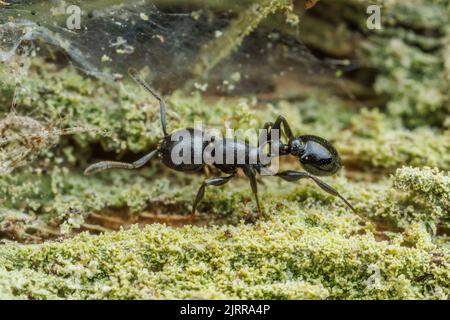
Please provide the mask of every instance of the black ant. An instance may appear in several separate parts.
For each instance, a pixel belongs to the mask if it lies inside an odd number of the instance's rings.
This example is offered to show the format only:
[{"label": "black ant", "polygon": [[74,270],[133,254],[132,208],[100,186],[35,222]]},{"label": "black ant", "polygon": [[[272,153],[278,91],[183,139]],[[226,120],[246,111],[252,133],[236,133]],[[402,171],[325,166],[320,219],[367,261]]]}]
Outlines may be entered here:
[{"label": "black ant", "polygon": [[[88,175],[111,168],[134,169],[140,168],[156,156],[168,167],[174,170],[187,172],[201,170],[206,165],[211,164],[227,175],[204,180],[200,187],[193,204],[192,211],[193,216],[199,203],[203,199],[206,186],[218,186],[226,184],[236,175],[238,168],[242,169],[245,175],[249,178],[251,187],[255,198],[259,214],[262,214],[257,192],[256,173],[260,174],[262,169],[267,169],[268,165],[260,161],[263,150],[260,146],[256,147],[242,140],[227,138],[217,140],[206,137],[206,133],[197,129],[189,128],[177,130],[170,134],[167,132],[166,121],[166,106],[164,100],[143,80],[139,77],[134,69],[130,69],[129,73],[132,78],[143,87],[159,101],[162,129],[164,136],[158,148],[132,163],[128,163],[112,161],[105,161],[90,165],[83,174]],[[292,155],[297,157],[307,172],[301,172],[289,170],[273,174],[287,181],[295,181],[305,178],[311,179],[325,191],[340,198],[354,211],[353,206],[334,189],[315,176],[334,175],[341,167],[340,158],[335,148],[326,140],[317,136],[307,135],[295,137],[284,117],[279,116],[274,123],[266,123],[264,129],[270,130],[268,143],[279,143],[279,156]],[[219,162],[206,163],[203,158],[204,150],[212,145],[220,146],[224,160],[227,155],[245,154],[245,161],[238,161],[236,156],[232,157],[234,162]],[[174,148],[183,149],[191,150],[190,157],[190,162],[177,163],[173,161],[172,155]],[[272,141],[271,134],[273,130],[280,130],[281,126],[288,140],[286,144],[280,142],[279,139]],[[180,139],[176,138],[182,130],[189,133],[190,139]],[[193,160],[201,158],[200,163]],[[256,161],[249,161],[256,158]]]}]

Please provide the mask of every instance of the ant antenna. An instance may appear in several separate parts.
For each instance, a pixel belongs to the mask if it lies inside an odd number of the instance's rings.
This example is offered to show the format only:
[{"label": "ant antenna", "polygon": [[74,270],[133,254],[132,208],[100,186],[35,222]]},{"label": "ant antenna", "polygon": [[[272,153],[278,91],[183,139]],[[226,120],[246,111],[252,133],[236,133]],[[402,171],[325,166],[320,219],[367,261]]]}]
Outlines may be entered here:
[{"label": "ant antenna", "polygon": [[129,68],[128,71],[130,77],[144,88],[156,99],[159,101],[160,107],[160,113],[162,128],[164,135],[164,136],[168,136],[167,130],[166,127],[166,106],[164,100],[152,89],[148,83],[139,76],[137,71],[133,68]]}]

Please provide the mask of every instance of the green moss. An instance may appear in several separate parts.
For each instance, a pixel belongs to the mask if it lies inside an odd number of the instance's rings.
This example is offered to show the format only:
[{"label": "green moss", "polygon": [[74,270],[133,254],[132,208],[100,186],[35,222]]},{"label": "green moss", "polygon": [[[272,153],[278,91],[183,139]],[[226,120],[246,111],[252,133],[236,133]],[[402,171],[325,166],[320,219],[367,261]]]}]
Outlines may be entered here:
[{"label": "green moss", "polygon": [[425,167],[421,169],[408,167],[397,170],[394,181],[394,187],[407,193],[411,203],[415,203],[426,210],[417,210],[416,215],[416,220],[429,221],[440,221],[447,225],[450,221],[450,180],[448,175],[438,170]]},{"label": "green moss", "polygon": [[423,0],[414,2],[394,1],[383,1],[383,12],[386,13],[382,29],[373,33],[364,46],[364,54],[370,65],[380,71],[374,85],[378,93],[387,95],[389,99],[387,106],[388,111],[392,116],[401,117],[408,127],[416,127],[425,125],[444,126],[448,121],[448,74],[448,48],[450,36],[448,25],[450,17],[450,10],[446,1]]},{"label": "green moss", "polygon": [[[378,232],[376,221],[362,220],[341,203],[309,184],[291,184],[268,180],[266,188],[262,188],[261,196],[266,213],[265,218],[250,224],[238,222],[221,226],[199,227],[186,226],[176,229],[159,224],[96,236],[85,233],[60,243],[47,243],[36,246],[4,245],[0,250],[0,264],[4,267],[0,272],[0,285],[5,296],[36,298],[299,298],[397,298],[446,298],[450,293],[449,248],[438,244],[422,222],[429,220],[425,214],[414,216],[417,222],[406,225],[404,232]],[[370,215],[371,211],[390,206],[396,210],[392,217],[399,219],[406,212],[399,201],[400,193],[385,183],[378,183],[378,193],[374,185],[368,190],[360,191],[362,184],[348,183],[343,177],[334,179],[333,184],[354,203],[359,213]],[[418,193],[445,208],[448,204],[448,178],[436,171],[405,168],[397,173],[393,181],[396,188],[404,189],[404,183],[412,193]],[[207,192],[206,201],[222,213],[226,212],[220,203],[229,209],[234,208],[238,216],[254,211],[251,192],[240,187],[236,189],[219,188],[216,192]],[[99,208],[105,205],[102,201],[103,189],[93,190],[92,198],[97,198]],[[89,206],[89,198],[85,198],[85,208]],[[118,197],[112,189],[111,199]],[[189,197],[182,196],[186,205]],[[379,241],[380,235],[389,240]],[[108,176],[105,180],[120,178]],[[427,210],[434,210],[435,206],[429,206]]]},{"label": "green moss", "polygon": [[[251,225],[226,226],[211,228],[185,227],[177,230],[161,225],[153,225],[140,230],[136,228],[95,237],[83,234],[62,243],[49,243],[31,247],[19,247],[15,245],[5,245],[0,250],[4,269],[0,274],[2,280],[17,277],[21,280],[4,286],[4,290],[13,290],[16,296],[38,298],[178,298],[201,297],[256,298],[446,298],[449,293],[449,253],[436,248],[405,247],[385,241],[377,242],[372,234],[356,235],[356,225],[347,220],[346,215],[338,217],[320,213],[323,222],[329,218],[342,225],[331,230],[322,227],[322,222],[312,228],[307,218],[308,214],[297,206],[289,205],[284,209],[273,212],[267,220]],[[345,228],[350,224],[354,228]]]},{"label": "green moss", "polygon": [[409,130],[397,125],[393,125],[386,116],[381,114],[376,110],[370,112],[363,110],[360,115],[354,117],[351,124],[350,131],[343,131],[337,143],[338,147],[341,152],[344,159],[349,165],[359,167],[386,170],[390,171],[403,165],[436,167],[446,170],[450,170],[450,137],[448,132],[442,132],[425,127]]}]

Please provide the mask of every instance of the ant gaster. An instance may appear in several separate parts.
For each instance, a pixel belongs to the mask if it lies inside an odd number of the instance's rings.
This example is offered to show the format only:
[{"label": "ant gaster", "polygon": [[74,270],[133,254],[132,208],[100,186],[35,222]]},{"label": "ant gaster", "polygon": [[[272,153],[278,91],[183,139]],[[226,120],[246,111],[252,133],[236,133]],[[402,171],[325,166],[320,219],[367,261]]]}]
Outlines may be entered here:
[{"label": "ant gaster", "polygon": [[[197,129],[190,128],[177,130],[169,135],[166,125],[166,106],[164,100],[143,80],[137,74],[136,70],[130,69],[129,74],[135,81],[143,87],[159,101],[161,123],[164,137],[160,143],[158,149],[154,150],[143,157],[132,163],[128,163],[112,161],[105,161],[90,165],[83,174],[88,175],[111,168],[134,169],[140,168],[156,156],[160,159],[162,163],[173,170],[186,172],[202,170],[206,164],[203,159],[197,165],[194,160],[188,164],[184,163],[178,164],[172,160],[172,151],[176,146],[179,150],[186,143],[185,147],[191,150],[191,161],[200,151],[202,156],[204,151],[211,143],[220,144],[223,155],[232,154],[245,154],[245,163],[239,163],[235,156],[233,163],[219,163],[215,162],[211,164],[227,175],[208,179],[203,182],[198,191],[192,207],[191,215],[195,214],[197,206],[203,198],[206,186],[221,186],[230,181],[236,174],[239,167],[249,179],[252,191],[255,197],[259,214],[262,214],[257,192],[257,185],[256,176],[262,169],[266,169],[267,165],[261,163],[263,148],[254,146],[242,140],[226,138],[215,141],[211,139],[206,139],[205,133]],[[278,143],[279,156],[290,155],[296,156],[307,172],[301,172],[289,170],[273,174],[287,181],[295,181],[305,178],[311,179],[325,191],[340,198],[353,210],[352,205],[334,189],[315,176],[332,175],[340,169],[341,165],[337,150],[327,141],[317,136],[307,135],[295,137],[284,117],[279,116],[274,123],[267,122],[264,127],[268,132],[268,144]],[[272,130],[281,130],[289,140],[285,145],[278,139],[272,141],[271,134]],[[186,130],[190,135],[191,139],[175,139],[174,135],[181,130]],[[257,163],[248,161],[252,157],[256,157]]]}]

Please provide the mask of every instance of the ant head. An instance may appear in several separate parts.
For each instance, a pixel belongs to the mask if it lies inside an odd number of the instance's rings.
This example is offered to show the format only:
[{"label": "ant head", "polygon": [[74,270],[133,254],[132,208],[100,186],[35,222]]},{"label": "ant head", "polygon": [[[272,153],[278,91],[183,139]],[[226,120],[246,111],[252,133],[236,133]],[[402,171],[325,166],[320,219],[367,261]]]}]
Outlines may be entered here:
[{"label": "ant head", "polygon": [[335,148],[325,139],[311,135],[306,135],[304,136],[294,137],[289,142],[290,155],[291,154],[298,157],[300,162],[306,171],[312,175],[321,176],[332,175],[335,173],[341,168],[341,164],[339,156]]}]

